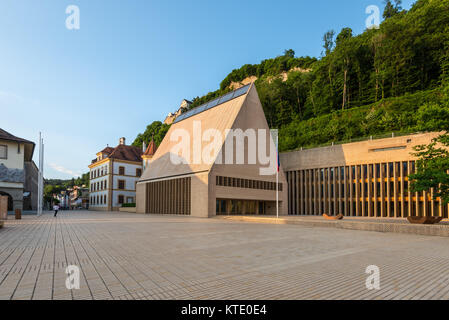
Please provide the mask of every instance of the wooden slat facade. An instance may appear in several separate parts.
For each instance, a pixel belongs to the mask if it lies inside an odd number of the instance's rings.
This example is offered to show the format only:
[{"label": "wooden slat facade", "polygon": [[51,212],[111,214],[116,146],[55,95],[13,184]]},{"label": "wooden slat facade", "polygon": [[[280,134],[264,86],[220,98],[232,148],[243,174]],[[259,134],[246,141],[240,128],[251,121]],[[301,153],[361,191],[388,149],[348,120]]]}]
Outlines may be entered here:
[{"label": "wooden slat facade", "polygon": [[379,217],[385,217],[404,218],[408,216],[441,216],[448,219],[449,206],[441,203],[439,198],[433,199],[434,190],[427,192],[412,193],[409,189],[408,175],[416,171],[415,161],[401,161],[397,162],[376,163],[336,167],[311,169],[291,171],[287,171],[289,215],[321,215],[325,213],[335,215],[340,213],[346,216]]}]

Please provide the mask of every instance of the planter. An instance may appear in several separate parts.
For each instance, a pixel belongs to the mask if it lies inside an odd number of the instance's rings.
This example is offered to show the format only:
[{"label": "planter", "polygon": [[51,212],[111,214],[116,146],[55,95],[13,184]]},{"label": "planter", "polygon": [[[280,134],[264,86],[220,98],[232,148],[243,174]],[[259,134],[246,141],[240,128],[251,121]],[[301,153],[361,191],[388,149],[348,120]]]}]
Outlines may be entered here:
[{"label": "planter", "polygon": [[16,220],[20,220],[22,215],[22,213],[21,209],[16,209],[15,212],[15,218]]},{"label": "planter", "polygon": [[137,213],[136,212],[136,207],[120,207],[119,210],[121,212]]},{"label": "planter", "polygon": [[327,220],[341,220],[343,219],[343,215],[341,214],[340,214],[336,216],[330,216],[326,214],[323,214],[323,217]]},{"label": "planter", "polygon": [[411,216],[407,217],[407,219],[410,223],[415,224],[436,224],[440,222],[443,218],[441,217],[414,217]]}]

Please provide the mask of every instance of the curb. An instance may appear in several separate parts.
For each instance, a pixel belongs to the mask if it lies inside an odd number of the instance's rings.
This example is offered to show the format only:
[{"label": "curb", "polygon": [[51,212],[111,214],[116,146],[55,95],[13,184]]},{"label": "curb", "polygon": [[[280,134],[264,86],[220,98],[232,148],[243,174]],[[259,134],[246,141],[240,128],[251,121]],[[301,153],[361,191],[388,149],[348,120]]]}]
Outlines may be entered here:
[{"label": "curb", "polygon": [[312,221],[308,221],[304,219],[297,219],[273,218],[269,217],[265,218],[258,217],[236,216],[217,216],[217,219],[246,222],[270,224],[283,224],[300,225],[310,227],[323,227],[343,229],[380,232],[386,232],[412,234],[428,236],[434,236],[449,237],[449,225],[417,225],[402,223],[374,222],[352,221],[346,221],[342,220],[338,221],[320,221],[316,220]]}]

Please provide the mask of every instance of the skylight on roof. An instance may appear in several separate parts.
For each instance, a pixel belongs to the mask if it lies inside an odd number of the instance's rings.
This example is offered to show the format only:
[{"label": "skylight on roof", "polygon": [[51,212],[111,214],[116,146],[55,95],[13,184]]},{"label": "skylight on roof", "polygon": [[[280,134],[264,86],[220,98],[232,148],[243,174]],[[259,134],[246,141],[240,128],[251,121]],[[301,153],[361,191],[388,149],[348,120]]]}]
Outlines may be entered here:
[{"label": "skylight on roof", "polygon": [[175,119],[174,123],[176,123],[191,117],[195,115],[205,111],[236,98],[246,94],[250,86],[250,83],[234,91],[228,93],[220,97],[210,101],[204,104],[194,108],[180,115]]}]

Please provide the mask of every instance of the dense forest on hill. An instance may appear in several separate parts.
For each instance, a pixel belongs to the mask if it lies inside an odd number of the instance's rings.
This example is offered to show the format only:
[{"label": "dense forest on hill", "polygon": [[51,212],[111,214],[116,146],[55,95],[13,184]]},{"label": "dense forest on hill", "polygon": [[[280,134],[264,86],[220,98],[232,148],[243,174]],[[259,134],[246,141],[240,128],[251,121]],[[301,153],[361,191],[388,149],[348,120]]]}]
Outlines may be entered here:
[{"label": "dense forest on hill", "polygon": [[[256,86],[270,127],[280,129],[280,150],[283,151],[333,142],[346,141],[394,132],[398,134],[420,131],[441,129],[441,121],[449,118],[448,106],[442,102],[449,70],[449,0],[417,0],[410,10],[406,11],[401,8],[401,1],[387,1],[383,14],[384,20],[378,29],[368,29],[359,35],[354,35],[350,28],[343,28],[338,34],[331,29],[323,37],[323,53],[319,59],[308,57],[296,57],[293,50],[286,50],[282,56],[265,60],[255,65],[245,65],[231,72],[221,83],[219,89],[204,96],[193,99],[193,108],[231,90],[231,84],[252,76],[257,77]],[[288,79],[279,75],[288,71]],[[141,144],[142,134],[134,143]]]}]

